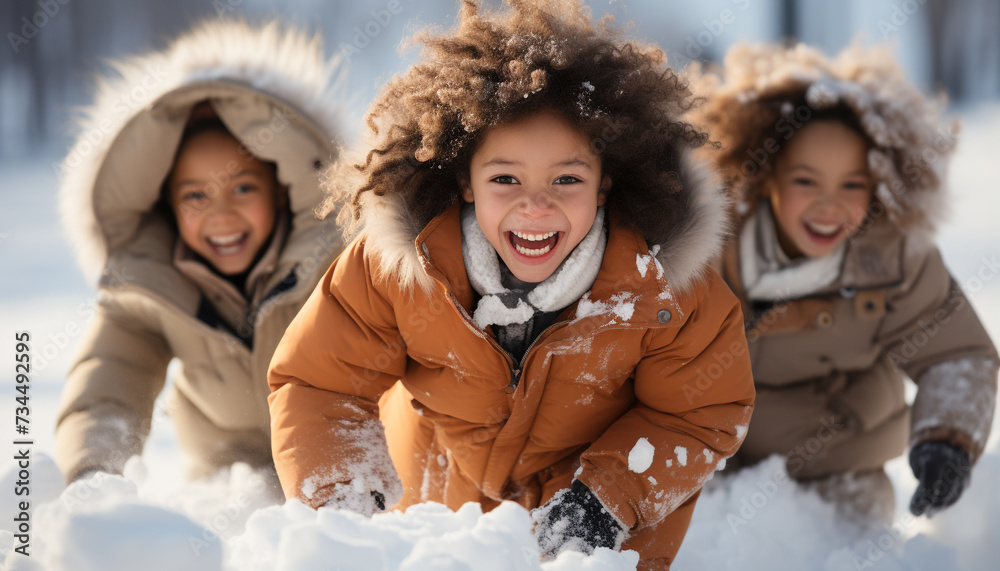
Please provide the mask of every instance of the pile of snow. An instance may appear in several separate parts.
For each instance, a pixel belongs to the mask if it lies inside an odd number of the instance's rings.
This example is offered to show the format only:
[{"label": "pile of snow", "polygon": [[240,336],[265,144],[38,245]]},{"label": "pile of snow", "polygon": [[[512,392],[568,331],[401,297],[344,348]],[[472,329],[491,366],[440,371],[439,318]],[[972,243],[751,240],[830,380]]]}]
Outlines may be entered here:
[{"label": "pile of snow", "polygon": [[[335,569],[352,570],[436,570],[613,571],[635,569],[639,554],[601,549],[591,556],[564,552],[554,561],[541,562],[527,510],[509,502],[486,514],[473,502],[454,512],[439,504],[430,503],[368,518],[346,511],[325,508],[315,511],[294,500],[278,504],[266,476],[239,464],[207,480],[166,487],[147,478],[141,458],[130,460],[123,477],[99,474],[66,487],[54,462],[41,452],[32,459],[31,558],[12,553],[18,542],[5,523],[0,533],[0,568],[14,571],[123,571],[130,570],[247,571]],[[826,571],[992,569],[997,557],[996,532],[1000,527],[1000,493],[993,484],[1000,479],[1000,450],[994,437],[992,447],[977,466],[970,489],[955,506],[929,519],[913,517],[903,510],[915,486],[902,459],[889,463],[900,507],[894,524],[867,528],[841,518],[832,505],[792,482],[777,456],[734,475],[714,478],[702,495],[673,570],[813,569]],[[9,468],[0,478],[3,489],[12,489],[17,470]],[[5,513],[14,513],[13,499],[5,493],[2,505]]]},{"label": "pile of snow", "polygon": [[[252,571],[337,569],[361,570],[608,571],[636,568],[638,554],[601,549],[591,556],[566,552],[553,561],[541,562],[528,511],[509,501],[485,515],[478,504],[468,503],[455,513],[443,505],[431,503],[416,506],[407,511],[378,514],[369,518],[351,512],[325,508],[315,511],[296,501],[265,505],[267,498],[275,499],[265,487],[266,476],[238,464],[208,480],[183,484],[169,491],[147,480],[141,459],[130,460],[123,476],[99,474],[65,487],[55,462],[42,453],[33,458],[31,499],[33,503],[30,558],[12,552],[20,544],[11,530],[0,530],[0,568],[25,571],[160,571]],[[0,480],[11,490],[18,471],[10,467]],[[9,500],[4,510],[14,510]]]}]

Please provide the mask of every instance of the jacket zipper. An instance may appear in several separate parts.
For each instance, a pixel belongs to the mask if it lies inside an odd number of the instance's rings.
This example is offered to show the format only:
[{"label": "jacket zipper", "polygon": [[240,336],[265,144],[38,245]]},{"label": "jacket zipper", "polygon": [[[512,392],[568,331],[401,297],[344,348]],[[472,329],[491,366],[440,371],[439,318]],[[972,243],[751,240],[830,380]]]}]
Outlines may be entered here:
[{"label": "jacket zipper", "polygon": [[[519,362],[515,364],[512,355],[502,348],[496,340],[475,326],[468,314],[448,287],[441,280],[433,278],[444,287],[454,308],[459,314],[462,321],[472,333],[483,338],[497,351],[502,355],[507,362],[510,373],[510,381],[503,391],[512,398],[520,384],[521,376],[526,360],[537,347],[541,339],[549,332],[555,328],[571,323],[573,321],[559,321],[550,325],[540,333],[526,350],[524,355]],[[434,267],[423,253],[418,251],[418,255],[422,258],[425,265]],[[630,327],[618,327],[622,329],[627,329]]]},{"label": "jacket zipper", "polygon": [[[497,341],[475,326],[467,316],[467,312],[462,308],[453,294],[449,292],[449,296],[455,309],[458,310],[463,322],[473,333],[486,339],[496,351],[500,353],[507,361],[511,377],[509,384],[505,387],[504,392],[513,397],[520,384],[521,376],[526,360],[539,345],[539,341],[553,329],[573,322],[565,320],[553,323],[540,333],[526,350],[524,355],[519,362],[515,364],[512,356],[500,346]],[[629,327],[618,327],[615,329],[629,329]]]}]

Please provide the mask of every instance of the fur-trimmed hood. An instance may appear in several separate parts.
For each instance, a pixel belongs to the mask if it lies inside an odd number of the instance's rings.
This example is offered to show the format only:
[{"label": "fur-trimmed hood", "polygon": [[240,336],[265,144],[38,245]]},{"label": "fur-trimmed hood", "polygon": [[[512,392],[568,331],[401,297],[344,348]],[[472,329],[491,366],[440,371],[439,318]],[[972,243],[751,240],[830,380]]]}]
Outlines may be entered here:
[{"label": "fur-trimmed hood", "polygon": [[[941,218],[947,163],[954,149],[957,124],[946,121],[942,115],[943,102],[926,97],[907,79],[887,45],[867,49],[855,43],[832,59],[803,43],[791,48],[763,45],[736,45],[727,54],[721,68],[705,73],[695,65],[691,84],[696,94],[708,98],[706,103],[691,113],[693,122],[705,125],[723,146],[716,159],[743,215],[754,209],[760,181],[756,178],[775,147],[764,145],[765,138],[776,133],[778,146],[809,118],[812,112],[842,104],[851,109],[872,144],[867,161],[876,183],[875,196],[888,213],[888,218],[907,234],[917,230],[932,231]],[[804,100],[807,109],[795,103]]]},{"label": "fur-trimmed hood", "polygon": [[[698,281],[719,253],[729,232],[728,201],[711,170],[688,150],[684,154],[679,175],[689,199],[680,201],[686,211],[676,218],[680,223],[662,230],[659,234],[668,237],[660,244],[650,244],[669,284],[675,292],[683,293]],[[414,242],[424,228],[408,211],[402,198],[388,195],[381,197],[370,195],[365,197],[364,220],[360,235],[378,255],[380,262],[378,270],[381,275],[397,281],[406,289],[416,284],[427,293],[433,289],[433,280],[422,263]]]},{"label": "fur-trimmed hood", "polygon": [[340,70],[338,60],[325,58],[320,39],[274,22],[255,27],[240,21],[207,21],[172,42],[167,49],[112,63],[113,76],[98,78],[94,103],[83,111],[76,142],[56,169],[62,178],[59,199],[63,223],[76,251],[78,263],[89,280],[95,280],[112,254],[128,245],[155,205],[193,105],[208,99],[221,120],[245,147],[261,159],[277,163],[279,181],[288,187],[293,229],[287,244],[295,246],[298,230],[314,219],[313,209],[322,199],[317,170],[334,159],[337,152]]}]

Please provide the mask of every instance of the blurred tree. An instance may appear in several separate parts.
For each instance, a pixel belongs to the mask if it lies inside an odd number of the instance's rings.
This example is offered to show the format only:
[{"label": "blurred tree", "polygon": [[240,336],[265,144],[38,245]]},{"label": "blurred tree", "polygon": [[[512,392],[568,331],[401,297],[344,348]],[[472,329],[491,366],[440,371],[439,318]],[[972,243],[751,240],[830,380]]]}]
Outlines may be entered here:
[{"label": "blurred tree", "polygon": [[800,36],[798,17],[798,0],[780,0],[778,7],[779,13],[779,17],[781,24],[780,28],[781,38],[785,40],[796,38]]}]

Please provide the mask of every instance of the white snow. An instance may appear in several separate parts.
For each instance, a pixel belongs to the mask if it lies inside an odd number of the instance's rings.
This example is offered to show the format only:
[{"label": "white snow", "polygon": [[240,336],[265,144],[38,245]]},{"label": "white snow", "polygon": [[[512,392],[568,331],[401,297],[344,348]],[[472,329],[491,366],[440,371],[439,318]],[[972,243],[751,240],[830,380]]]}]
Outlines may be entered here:
[{"label": "white snow", "polygon": [[608,303],[600,301],[590,301],[589,292],[580,299],[577,308],[577,312],[574,320],[579,320],[586,317],[610,313],[614,314],[615,317],[623,321],[628,321],[633,316],[635,301],[629,293],[620,293],[611,297]]},{"label": "white snow", "polygon": [[652,246],[647,255],[636,254],[636,264],[641,277],[645,278],[646,273],[649,265],[651,262],[657,270],[657,279],[662,279],[664,275],[664,271],[662,266],[656,257],[661,248],[659,244]]},{"label": "white snow", "polygon": [[648,269],[649,261],[648,257],[637,253],[636,256],[636,262],[637,268],[641,278],[645,278]]},{"label": "white snow", "polygon": [[625,296],[625,294],[621,294],[612,298],[612,301],[616,301],[615,305],[611,306],[611,310],[617,317],[623,321],[628,321],[634,315],[634,300],[628,300]]},{"label": "white snow", "polygon": [[736,437],[742,439],[747,434],[748,425],[742,424],[740,425],[736,425],[735,430],[736,428]]},{"label": "white snow", "polygon": [[652,464],[655,450],[652,444],[644,437],[641,437],[636,443],[630,452],[628,458],[628,466],[630,471],[641,474],[647,470]]},{"label": "white snow", "polygon": [[687,449],[681,446],[677,446],[674,448],[674,452],[677,457],[678,461],[681,466],[687,466]]}]

